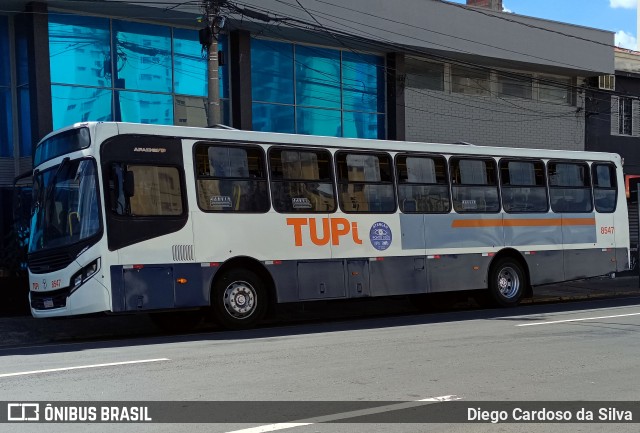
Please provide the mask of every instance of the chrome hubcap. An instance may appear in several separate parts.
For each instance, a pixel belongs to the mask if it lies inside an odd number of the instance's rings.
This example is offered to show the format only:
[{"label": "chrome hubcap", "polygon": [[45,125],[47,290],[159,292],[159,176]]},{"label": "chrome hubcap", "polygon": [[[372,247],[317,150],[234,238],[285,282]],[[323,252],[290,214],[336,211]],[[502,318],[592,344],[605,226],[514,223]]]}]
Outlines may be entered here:
[{"label": "chrome hubcap", "polygon": [[248,283],[243,281],[235,281],[227,286],[223,294],[224,307],[228,314],[238,319],[244,319],[252,315],[255,311],[257,303],[257,297],[255,289]]},{"label": "chrome hubcap", "polygon": [[520,278],[517,272],[513,268],[509,267],[504,267],[498,275],[498,288],[502,296],[508,299],[515,297],[518,293],[520,288]]}]

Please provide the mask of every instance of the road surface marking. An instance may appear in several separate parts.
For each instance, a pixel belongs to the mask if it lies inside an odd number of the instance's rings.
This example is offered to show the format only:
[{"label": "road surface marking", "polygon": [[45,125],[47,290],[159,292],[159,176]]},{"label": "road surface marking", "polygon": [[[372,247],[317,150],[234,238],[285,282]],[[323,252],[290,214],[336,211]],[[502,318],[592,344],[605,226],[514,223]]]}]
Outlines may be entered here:
[{"label": "road surface marking", "polygon": [[531,323],[519,324],[514,326],[521,327],[542,325],[563,323],[584,321],[593,320],[603,319],[624,317],[635,316],[640,315],[640,313],[627,313],[629,314],[614,315],[593,317],[561,320],[544,322]]},{"label": "road surface marking", "polygon": [[435,403],[460,400],[461,398],[454,395],[446,395],[448,396],[433,397],[415,401],[403,402],[395,404],[345,412],[321,416],[297,422],[278,423],[231,431],[226,433],[264,433],[316,424],[326,422],[334,422],[339,420],[393,411],[417,407],[426,402],[433,402]]},{"label": "road surface marking", "polygon": [[20,376],[34,374],[38,374],[82,369],[97,368],[103,367],[124,365],[146,363],[165,361],[169,361],[169,358],[158,358],[160,359],[139,360],[120,362],[109,363],[78,366],[50,369],[29,371],[12,373],[0,374],[0,378],[9,377]]}]

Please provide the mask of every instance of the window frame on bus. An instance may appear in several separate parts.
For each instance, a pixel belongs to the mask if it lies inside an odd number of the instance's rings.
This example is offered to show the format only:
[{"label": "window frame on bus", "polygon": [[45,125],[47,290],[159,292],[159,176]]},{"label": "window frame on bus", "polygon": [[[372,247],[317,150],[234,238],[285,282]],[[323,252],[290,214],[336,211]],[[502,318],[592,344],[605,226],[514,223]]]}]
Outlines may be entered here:
[{"label": "window frame on bus", "polygon": [[[549,201],[551,212],[558,214],[570,214],[574,213],[587,214],[593,213],[595,209],[593,202],[593,191],[591,175],[591,168],[589,163],[585,161],[561,159],[551,159],[547,161],[547,180],[549,195]],[[561,164],[574,165],[586,167],[585,173],[589,178],[586,186],[579,187],[575,186],[553,186],[551,180],[551,164]],[[553,192],[555,190],[570,190],[572,189],[583,189],[589,192],[590,198],[589,202],[590,206],[589,210],[558,210],[554,209]]]},{"label": "window frame on bus", "polygon": [[[338,197],[336,187],[336,174],[334,168],[334,159],[332,153],[327,148],[303,147],[299,147],[288,145],[271,145],[267,152],[267,162],[271,204],[272,208],[278,213],[287,214],[310,213],[319,214],[332,214],[338,211]],[[302,210],[300,211],[279,209],[276,203],[275,196],[276,192],[273,184],[279,184],[289,183],[320,183],[324,184],[331,183],[331,190],[333,194],[334,205],[332,210]],[[321,153],[325,153],[328,157],[329,182],[322,181],[321,179],[275,179],[273,175],[272,155],[276,151],[289,151],[313,153],[317,154]]]},{"label": "window frame on bus", "polygon": [[[512,214],[541,213],[548,213],[550,209],[549,196],[549,189],[547,171],[547,166],[544,160],[536,158],[518,157],[505,157],[498,160],[498,173],[500,189],[500,194],[501,206],[505,213]],[[542,186],[536,185],[504,185],[502,173],[502,164],[510,162],[540,163],[542,170],[542,178],[544,183]],[[544,190],[545,194],[545,202],[546,206],[544,210],[527,210],[515,211],[508,209],[505,205],[505,190],[521,188],[539,188]]]},{"label": "window frame on bus", "polygon": [[[449,173],[449,177],[451,192],[451,204],[454,211],[459,214],[498,214],[502,211],[500,182],[498,164],[494,156],[484,155],[461,155],[455,154],[448,157]],[[458,161],[465,161],[487,161],[493,164],[495,187],[497,194],[497,209],[488,211],[486,210],[480,211],[476,209],[465,210],[463,209],[456,209],[456,206],[454,196],[454,188],[483,187],[490,187],[493,185],[481,184],[480,185],[472,184],[454,183],[454,170],[453,162]]]},{"label": "window frame on bus", "polygon": [[[105,184],[107,189],[108,195],[106,203],[108,203],[109,207],[108,211],[119,218],[139,218],[170,219],[184,217],[188,215],[188,207],[186,181],[186,175],[183,167],[175,164],[160,164],[151,162],[129,161],[114,160],[107,163],[106,166],[109,170],[106,174],[108,180]],[[113,209],[113,198],[109,188],[110,182],[114,181],[112,168],[116,165],[122,166],[124,164],[129,167],[133,166],[140,167],[169,168],[176,169],[178,176],[178,182],[180,194],[181,212],[177,214],[123,214],[119,213]]]},{"label": "window frame on bus", "polygon": [[[269,179],[269,171],[265,149],[260,144],[234,141],[212,141],[202,140],[194,143],[192,147],[193,168],[195,184],[196,202],[200,210],[206,213],[229,214],[263,214],[268,213],[271,209],[271,203]],[[199,197],[200,189],[197,182],[202,179],[211,180],[244,181],[245,182],[264,182],[265,186],[264,198],[266,206],[263,210],[241,210],[207,209],[202,207]],[[198,172],[197,152],[199,147],[203,147],[207,148],[214,147],[219,147],[237,149],[251,149],[257,151],[262,160],[262,168],[264,176],[260,178],[242,177],[229,177],[200,175]]]},{"label": "window frame on bus", "polygon": [[[442,154],[430,153],[406,152],[396,153],[394,159],[394,163],[396,191],[396,195],[398,202],[398,208],[401,213],[410,214],[447,214],[451,212],[452,208],[451,188],[449,172],[449,165],[446,157]],[[417,209],[417,203],[415,211],[407,210],[404,203],[408,199],[404,199],[401,203],[401,195],[400,190],[402,186],[441,186],[445,187],[448,202],[446,210],[440,211],[422,211]],[[405,167],[407,158],[427,158],[433,160],[441,160],[444,168],[444,184],[440,183],[434,183],[408,182],[401,182],[399,167],[399,158],[405,158]]]},{"label": "window frame on bus", "polygon": [[[617,205],[619,189],[617,178],[617,166],[613,162],[607,161],[593,161],[591,164],[591,174],[592,194],[595,212],[609,214],[615,213],[617,209]],[[614,191],[613,210],[600,210],[598,207],[598,201],[596,197],[596,190]],[[596,170],[597,166],[606,166],[610,168],[610,179],[614,182],[614,187],[601,187],[596,185]]]},{"label": "window frame on bus", "polygon": [[[338,206],[343,213],[350,214],[395,214],[398,208],[397,203],[396,185],[394,169],[394,157],[388,152],[380,150],[356,149],[339,149],[334,154],[334,162],[335,178],[337,193]],[[355,184],[364,186],[369,185],[390,185],[392,194],[391,201],[393,205],[392,209],[383,211],[370,211],[348,210],[343,207],[341,185],[357,185]],[[345,157],[345,164],[346,164],[346,155],[381,156],[388,158],[390,182],[362,181],[349,181],[348,177],[343,182],[338,165],[343,154]],[[367,205],[369,208],[369,203],[367,200]]]}]

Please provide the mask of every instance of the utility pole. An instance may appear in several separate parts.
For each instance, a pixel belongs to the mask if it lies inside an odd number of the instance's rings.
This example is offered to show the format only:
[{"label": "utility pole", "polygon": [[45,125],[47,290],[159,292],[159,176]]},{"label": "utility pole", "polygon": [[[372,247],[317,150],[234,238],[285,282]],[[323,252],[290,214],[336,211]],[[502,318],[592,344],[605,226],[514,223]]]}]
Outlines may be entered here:
[{"label": "utility pole", "polygon": [[208,89],[207,112],[207,123],[208,127],[212,127],[221,123],[220,99],[219,90],[219,68],[218,45],[218,38],[221,28],[224,26],[225,18],[220,16],[220,9],[227,0],[203,0],[202,5],[207,26],[200,31],[200,42],[207,51]]}]

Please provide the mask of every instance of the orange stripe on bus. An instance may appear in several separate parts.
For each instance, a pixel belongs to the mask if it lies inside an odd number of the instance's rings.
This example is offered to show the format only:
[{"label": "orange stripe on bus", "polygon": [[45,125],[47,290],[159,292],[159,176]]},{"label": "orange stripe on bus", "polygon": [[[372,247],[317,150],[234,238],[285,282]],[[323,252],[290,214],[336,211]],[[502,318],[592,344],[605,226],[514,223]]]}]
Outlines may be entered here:
[{"label": "orange stripe on bus", "polygon": [[491,227],[500,227],[504,226],[509,227],[531,227],[554,226],[595,226],[595,218],[552,218],[550,219],[508,219],[504,220],[500,219],[481,219],[453,220],[451,227],[454,228],[468,228]]}]

